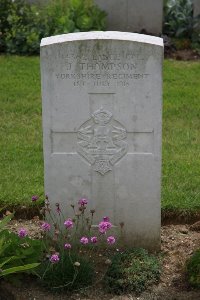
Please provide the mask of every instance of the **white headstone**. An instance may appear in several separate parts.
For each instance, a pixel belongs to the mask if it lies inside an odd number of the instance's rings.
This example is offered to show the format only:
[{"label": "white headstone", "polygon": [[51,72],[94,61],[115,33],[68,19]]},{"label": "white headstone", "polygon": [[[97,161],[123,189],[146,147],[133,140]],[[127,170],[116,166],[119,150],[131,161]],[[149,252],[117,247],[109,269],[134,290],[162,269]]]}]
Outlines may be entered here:
[{"label": "white headstone", "polygon": [[90,208],[95,208],[97,220],[107,215],[117,227],[121,221],[125,223],[124,228],[125,242],[131,246],[138,246],[153,249],[160,249],[160,216],[161,212],[160,203],[161,155],[161,115],[163,42],[160,38],[131,33],[113,32],[89,32],[68,34],[43,39],[41,43],[41,61],[42,83],[45,178],[45,191],[49,196],[51,203],[60,202],[66,216],[70,216],[71,210],[70,204],[74,204],[79,199],[83,197],[90,199]]},{"label": "white headstone", "polygon": [[107,12],[107,30],[114,30],[134,32],[140,32],[144,30],[149,33],[153,34],[158,35],[162,33],[163,16],[163,0],[95,0],[95,2],[99,7]]}]

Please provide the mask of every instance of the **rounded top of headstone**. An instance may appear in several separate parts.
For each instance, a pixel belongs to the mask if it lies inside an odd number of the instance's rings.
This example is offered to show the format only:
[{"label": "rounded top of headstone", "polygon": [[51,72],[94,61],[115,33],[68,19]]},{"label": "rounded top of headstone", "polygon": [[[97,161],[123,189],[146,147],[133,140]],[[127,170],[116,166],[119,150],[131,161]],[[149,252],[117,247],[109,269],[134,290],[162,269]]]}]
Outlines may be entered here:
[{"label": "rounded top of headstone", "polygon": [[125,32],[111,31],[101,32],[103,31],[96,31],[92,32],[81,32],[65,34],[43,38],[41,41],[41,47],[50,45],[54,44],[58,44],[62,43],[75,41],[92,40],[111,40],[130,41],[137,42],[141,43],[152,44],[163,47],[163,39],[158,37],[147,35],[142,34]]}]

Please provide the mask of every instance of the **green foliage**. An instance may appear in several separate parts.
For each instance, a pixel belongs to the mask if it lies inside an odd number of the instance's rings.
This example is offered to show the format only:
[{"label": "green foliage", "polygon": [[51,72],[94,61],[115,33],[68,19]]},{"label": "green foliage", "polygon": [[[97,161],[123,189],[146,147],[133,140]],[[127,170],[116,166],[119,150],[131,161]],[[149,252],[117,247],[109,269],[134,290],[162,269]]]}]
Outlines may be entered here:
[{"label": "green foliage", "polygon": [[[37,271],[40,277],[40,283],[45,286],[49,289],[55,291],[60,291],[65,290],[69,291],[79,289],[89,285],[93,282],[94,278],[94,268],[92,262],[90,261],[82,255],[82,256],[75,254],[74,249],[72,254],[66,252],[61,256],[61,260],[58,263],[52,264],[49,260],[41,264]],[[79,262],[81,266],[75,266],[74,263]]]},{"label": "green foliage", "polygon": [[9,214],[11,215],[6,216],[1,220],[0,221],[0,232],[5,229],[5,226],[9,223],[13,216],[13,214]]},{"label": "green foliage", "polygon": [[146,250],[142,249],[133,249],[135,250],[130,250],[123,253],[119,253],[114,256],[112,263],[107,272],[104,279],[105,284],[109,291],[119,294],[133,292],[140,293],[145,290],[148,286],[153,284],[157,282],[160,276],[160,266],[158,258],[154,256],[149,254]]},{"label": "green foliage", "polygon": [[51,0],[48,4],[44,9],[45,14],[47,18],[47,31],[43,36],[43,37],[48,36],[67,33],[72,32],[76,31],[75,30],[74,22],[70,16],[70,8],[69,10],[70,4],[70,0]]},{"label": "green foliage", "polygon": [[[7,230],[4,230],[0,232],[1,244],[0,257],[0,261],[2,264],[1,259],[6,259],[10,257],[15,257],[15,262],[22,262],[24,266],[24,264],[28,264],[37,262],[41,259],[42,245],[40,240],[34,240],[27,237],[25,238],[21,238],[17,235],[14,233]],[[7,265],[11,267],[13,263],[9,261],[8,260]]]},{"label": "green foliage", "polygon": [[187,262],[186,265],[186,271],[188,280],[192,287],[200,288],[200,250],[197,250]]},{"label": "green foliage", "polygon": [[[4,277],[12,274],[19,273],[23,272],[28,271],[35,268],[39,266],[39,263],[31,263],[33,264],[28,264],[14,267],[8,268],[1,271],[0,276],[0,277]],[[11,257],[13,258],[10,258],[9,262],[13,261],[14,259],[15,261],[15,257]],[[4,266],[4,264],[0,264],[0,266]]]},{"label": "green foliage", "polygon": [[4,277],[13,273],[22,272],[36,268],[40,265],[39,261],[41,254],[41,242],[37,240],[32,240],[27,238],[22,241],[16,234],[8,232],[8,230],[4,230],[0,232],[0,268],[1,270],[0,277]]},{"label": "green foliage", "polygon": [[13,215],[9,215],[1,220],[0,225],[0,270],[1,270],[0,274],[0,278],[16,273],[23,272],[34,269],[40,265],[39,261],[41,257],[41,241],[37,240],[32,240],[28,238],[20,239],[16,234],[12,233],[5,229],[6,224],[9,222]]},{"label": "green foliage", "polygon": [[52,0],[45,5],[41,6],[31,5],[25,0],[0,0],[0,8],[1,6],[0,15],[0,30],[1,34],[0,49],[1,52],[5,52],[13,54],[38,54],[40,41],[44,37],[59,34],[80,31],[101,30],[105,29],[105,18],[106,14],[93,4],[93,0]]},{"label": "green foliage", "polygon": [[[1,28],[3,44],[3,48],[7,53],[16,54],[14,53],[27,54],[34,54],[38,52],[38,48],[39,42],[42,36],[45,35],[46,31],[45,22],[47,21],[43,18],[43,14],[33,6],[29,5],[25,0],[20,0],[14,1],[8,0],[9,5],[5,6],[5,10],[1,9],[1,14],[3,14],[5,22],[1,23]],[[0,0],[0,5],[3,0]]]},{"label": "green foliage", "polygon": [[74,22],[76,31],[89,31],[94,30],[92,31],[99,30],[105,30],[105,20],[106,14],[105,12],[100,10],[95,4],[94,6],[93,0],[87,0],[83,1],[81,0],[71,0],[71,8],[72,18]]},{"label": "green foliage", "polygon": [[0,0],[0,52],[4,52],[6,49],[5,36],[7,30],[8,32],[11,28],[10,27],[10,23],[8,21],[8,13],[11,9],[12,5],[12,0]]},{"label": "green foliage", "polygon": [[[187,39],[195,43],[200,43],[200,34],[199,30],[200,26],[200,15],[195,17],[193,15],[193,4],[191,0],[169,0],[165,2],[164,9],[164,26],[163,30],[165,35],[166,34],[172,37],[182,39]],[[185,42],[183,40],[183,47]],[[188,43],[185,44],[188,45]]]}]

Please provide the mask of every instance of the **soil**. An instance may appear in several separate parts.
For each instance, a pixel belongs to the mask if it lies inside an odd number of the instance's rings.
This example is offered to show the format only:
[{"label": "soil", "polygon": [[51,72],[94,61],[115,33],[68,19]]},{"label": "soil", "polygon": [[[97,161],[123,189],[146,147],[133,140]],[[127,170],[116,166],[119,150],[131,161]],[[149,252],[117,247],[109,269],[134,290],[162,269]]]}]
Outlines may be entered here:
[{"label": "soil", "polygon": [[[162,225],[179,224],[192,224],[199,220],[200,220],[200,210],[191,211],[189,210],[178,210],[168,209],[164,209],[161,211],[161,215]],[[14,211],[15,218],[18,220],[29,220],[33,218],[34,218],[34,216],[38,215],[38,209],[37,207],[29,206],[21,206],[17,205],[19,206],[12,206],[7,208],[4,212],[5,215],[9,214]],[[42,214],[40,217],[42,218]]]},{"label": "soil", "polygon": [[195,61],[200,60],[200,53],[194,50],[190,49],[185,49],[181,50],[174,50],[166,51],[165,53],[165,57],[177,60],[190,61]]},{"label": "soil", "polygon": [[180,49],[178,50],[175,45],[171,38],[166,35],[164,35],[162,36],[164,43],[164,50],[165,58],[171,58],[171,59],[187,61],[193,60],[199,60],[200,58],[200,49],[196,50],[189,48],[190,42],[189,40],[189,44],[187,43],[185,44],[188,44],[187,48]]},{"label": "soil", "polygon": [[[15,287],[3,281],[1,285],[3,291],[0,295],[0,300],[7,300],[11,299],[20,300],[79,300],[102,300],[100,299],[109,300],[183,300],[187,299],[196,300],[200,300],[200,290],[195,290],[188,286],[185,274],[185,264],[187,259],[192,255],[195,250],[200,248],[200,221],[192,225],[166,225],[161,227],[161,241],[162,267],[160,282],[139,296],[133,295],[116,296],[111,294],[107,294],[103,289],[100,283],[85,290],[74,293],[70,295],[64,294],[54,294],[39,286],[35,280],[29,278],[23,283],[23,287]],[[12,220],[9,225],[9,229],[16,232],[21,227],[27,228],[30,236],[37,238],[41,238],[40,222],[37,217],[31,220]],[[9,293],[3,298],[5,292]],[[14,299],[10,295],[14,295]],[[106,260],[106,257],[101,258]]]}]

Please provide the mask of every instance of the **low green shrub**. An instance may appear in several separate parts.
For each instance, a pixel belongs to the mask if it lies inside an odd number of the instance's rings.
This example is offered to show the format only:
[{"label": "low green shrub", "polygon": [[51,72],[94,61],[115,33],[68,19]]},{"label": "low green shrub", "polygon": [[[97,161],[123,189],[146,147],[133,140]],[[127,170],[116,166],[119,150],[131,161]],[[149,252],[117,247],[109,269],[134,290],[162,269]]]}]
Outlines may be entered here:
[{"label": "low green shrub", "polygon": [[133,292],[140,293],[145,290],[148,286],[153,284],[157,282],[160,276],[160,264],[158,258],[154,256],[149,254],[146,250],[142,249],[136,249],[132,250],[129,250],[122,253],[119,253],[114,256],[111,264],[105,276],[104,281],[105,285],[110,292],[114,292],[116,294],[130,293]]},{"label": "low green shrub", "polygon": [[6,44],[5,40],[6,32],[10,30],[10,24],[8,20],[9,13],[11,10],[12,5],[12,1],[10,0],[0,0],[0,52],[2,52],[6,51]]},{"label": "low green shrub", "polygon": [[2,22],[0,22],[1,40],[1,46],[0,50],[8,53],[15,54],[34,54],[38,52],[38,48],[40,39],[45,33],[45,27],[42,23],[44,19],[35,6],[32,6],[23,0],[11,1],[0,0],[0,5],[2,8],[0,14],[1,19],[2,17]]},{"label": "low green shrub", "polygon": [[105,20],[106,14],[95,5],[94,5],[93,0],[51,0],[45,5],[31,5],[25,0],[0,0],[0,8],[1,6],[0,15],[0,52],[6,52],[12,54],[30,55],[39,53],[39,45],[42,38],[47,36],[80,31],[105,30]]},{"label": "low green shrub", "polygon": [[195,252],[187,262],[186,265],[186,271],[189,284],[194,287],[199,288],[200,288],[200,250],[199,250]]},{"label": "low green shrub", "polygon": [[190,48],[193,44],[200,48],[200,34],[199,30],[200,26],[200,15],[194,17],[193,12],[193,4],[191,0],[166,0],[164,6],[164,22],[163,33],[173,38],[174,38],[174,42],[178,49],[186,48]]},{"label": "low green shrub", "polygon": [[76,30],[75,25],[73,20],[70,6],[71,4],[70,0],[50,0],[46,6],[41,11],[44,15],[45,13],[44,19],[47,22],[41,23],[45,24],[46,30],[42,37],[54,35],[68,33],[77,31]]}]

